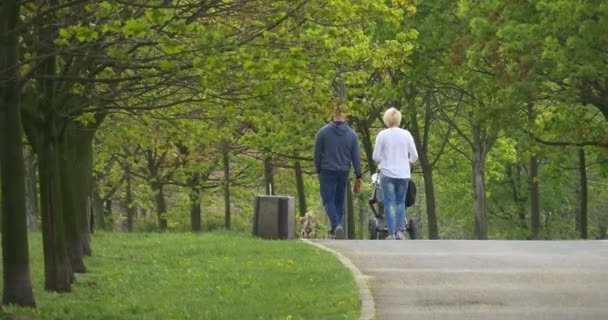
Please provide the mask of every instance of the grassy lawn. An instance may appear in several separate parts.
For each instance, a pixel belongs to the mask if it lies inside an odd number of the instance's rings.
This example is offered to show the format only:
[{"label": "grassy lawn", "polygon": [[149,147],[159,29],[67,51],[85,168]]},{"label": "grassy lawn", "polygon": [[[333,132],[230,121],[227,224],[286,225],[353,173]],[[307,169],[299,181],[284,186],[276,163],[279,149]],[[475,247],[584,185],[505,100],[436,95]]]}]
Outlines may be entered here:
[{"label": "grassy lawn", "polygon": [[257,239],[245,234],[217,232],[202,234],[125,234],[97,233],[93,240],[93,256],[86,259],[88,274],[78,275],[71,294],[59,294],[44,292],[41,234],[37,233],[30,238],[33,280],[37,309],[30,310],[4,306],[6,312],[38,319],[108,319],[284,319],[357,319],[361,310],[357,289],[351,274],[331,254],[297,241],[273,241]]}]

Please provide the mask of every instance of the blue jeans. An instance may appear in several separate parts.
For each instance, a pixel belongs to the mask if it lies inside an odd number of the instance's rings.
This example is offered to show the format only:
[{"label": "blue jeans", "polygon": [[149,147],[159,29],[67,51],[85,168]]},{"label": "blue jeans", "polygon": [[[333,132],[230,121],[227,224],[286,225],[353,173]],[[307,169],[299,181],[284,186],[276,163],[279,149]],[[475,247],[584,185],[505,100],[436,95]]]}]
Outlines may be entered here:
[{"label": "blue jeans", "polygon": [[345,197],[348,178],[348,172],[328,171],[322,170],[319,176],[321,198],[322,198],[323,205],[331,222],[331,235],[335,234],[335,230],[338,225],[342,224],[343,215],[344,211]]},{"label": "blue jeans", "polygon": [[384,202],[384,213],[387,225],[389,236],[404,228],[406,216],[406,208],[405,201],[409,179],[401,179],[383,176],[381,178],[381,184]]}]

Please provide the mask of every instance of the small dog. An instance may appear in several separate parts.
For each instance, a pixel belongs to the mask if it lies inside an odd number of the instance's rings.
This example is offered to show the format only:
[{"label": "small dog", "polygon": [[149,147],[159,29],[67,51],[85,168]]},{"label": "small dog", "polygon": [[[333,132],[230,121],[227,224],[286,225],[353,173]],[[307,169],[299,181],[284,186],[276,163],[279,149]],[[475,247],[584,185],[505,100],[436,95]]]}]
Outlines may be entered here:
[{"label": "small dog", "polygon": [[301,238],[307,239],[311,239],[316,238],[316,234],[317,224],[315,219],[313,215],[309,212],[307,212],[304,216],[300,218],[301,230]]}]

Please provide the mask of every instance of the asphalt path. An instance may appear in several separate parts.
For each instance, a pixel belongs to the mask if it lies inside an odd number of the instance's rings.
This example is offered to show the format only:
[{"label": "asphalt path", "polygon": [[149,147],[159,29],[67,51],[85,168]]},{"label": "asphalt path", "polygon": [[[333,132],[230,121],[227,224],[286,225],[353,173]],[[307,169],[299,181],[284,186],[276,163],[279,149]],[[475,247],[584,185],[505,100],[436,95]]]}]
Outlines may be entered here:
[{"label": "asphalt path", "polygon": [[608,241],[484,241],[462,240],[316,240],[312,243],[335,251],[347,265],[350,261],[363,281],[359,281],[364,288],[360,292],[371,292],[371,297],[363,296],[364,306],[368,314],[367,318],[384,319],[519,319],[608,319]]}]

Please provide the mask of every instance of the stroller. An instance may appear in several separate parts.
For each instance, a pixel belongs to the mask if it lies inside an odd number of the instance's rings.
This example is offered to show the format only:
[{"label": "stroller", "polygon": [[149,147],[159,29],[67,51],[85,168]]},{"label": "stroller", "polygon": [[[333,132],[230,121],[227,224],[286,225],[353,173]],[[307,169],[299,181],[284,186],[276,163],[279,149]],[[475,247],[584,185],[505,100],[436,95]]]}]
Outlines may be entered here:
[{"label": "stroller", "polygon": [[[388,231],[385,219],[384,218],[384,211],[382,190],[380,182],[380,174],[379,172],[372,175],[371,179],[372,181],[372,192],[368,201],[374,215],[368,222],[369,239],[374,240],[380,240],[385,239],[388,235]],[[415,201],[416,188],[412,179],[410,179],[406,196],[406,207],[411,207]],[[416,231],[415,224],[413,219],[409,219],[406,223],[404,229],[400,230],[400,231],[408,233],[410,239],[416,239]]]}]

